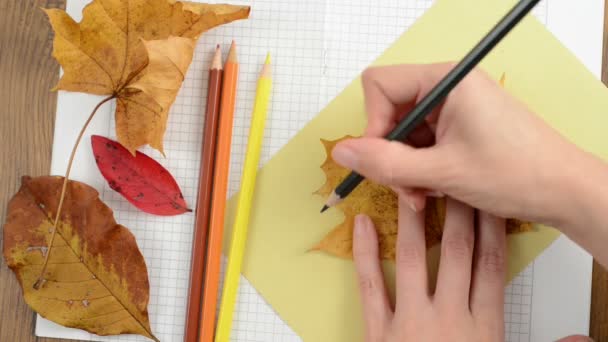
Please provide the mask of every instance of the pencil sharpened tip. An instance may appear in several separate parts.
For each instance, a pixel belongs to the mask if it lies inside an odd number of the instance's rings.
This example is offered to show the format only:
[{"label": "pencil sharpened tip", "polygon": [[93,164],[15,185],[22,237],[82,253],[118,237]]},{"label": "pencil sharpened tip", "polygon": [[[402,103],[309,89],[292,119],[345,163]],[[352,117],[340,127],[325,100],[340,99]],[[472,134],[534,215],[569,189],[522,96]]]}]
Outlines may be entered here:
[{"label": "pencil sharpened tip", "polygon": [[221,49],[218,43],[212,61],[211,65],[211,69],[215,69],[219,70],[222,69],[222,62]]},{"label": "pencil sharpened tip", "polygon": [[237,63],[236,46],[236,44],[234,40],[233,40],[228,53],[227,61],[235,63]]},{"label": "pencil sharpened tip", "polygon": [[270,53],[268,53],[266,57],[266,59],[261,71],[260,76],[260,77],[265,78],[270,78],[271,76],[271,70],[270,61],[271,63]]},{"label": "pencil sharpened tip", "polygon": [[329,209],[330,208],[326,205],[324,205],[320,212],[321,213],[322,213]]}]

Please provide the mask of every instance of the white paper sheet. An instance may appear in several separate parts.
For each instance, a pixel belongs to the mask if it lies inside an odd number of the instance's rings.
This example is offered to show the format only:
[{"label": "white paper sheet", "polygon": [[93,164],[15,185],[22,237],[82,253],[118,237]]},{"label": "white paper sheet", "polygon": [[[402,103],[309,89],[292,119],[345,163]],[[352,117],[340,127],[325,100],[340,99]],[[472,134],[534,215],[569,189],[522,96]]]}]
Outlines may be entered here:
[{"label": "white paper sheet", "polygon": [[[259,68],[267,51],[273,54],[274,91],[261,161],[265,162],[277,151],[355,76],[402,33],[432,4],[433,0],[384,0],[380,1],[346,0],[261,0],[243,1],[235,0],[230,3],[252,5],[251,19],[226,25],[203,35],[198,44],[193,62],[170,116],[165,142],[167,159],[149,149],[142,150],[163,164],[176,178],[189,204],[195,205],[208,67],[215,43],[222,44],[225,53],[231,39],[237,40],[241,71],[235,120],[230,180],[230,195],[238,190],[242,162],[246,145],[250,114]],[[114,137],[113,106],[102,107],[88,130],[78,152],[71,178],[86,182],[99,190],[102,198],[114,211],[117,221],[132,229],[148,265],[151,286],[149,312],[153,331],[161,341],[182,341],[188,284],[193,215],[168,218],[155,217],[138,211],[119,195],[110,190],[96,168],[89,143],[91,133]],[[592,258],[562,236],[506,288],[506,341],[550,341],[572,333],[588,333]],[[599,78],[601,66],[603,0],[578,1],[548,0],[537,7],[533,13]],[[231,341],[300,341],[298,337],[264,301],[246,279],[242,277]],[[63,174],[72,144],[89,111],[101,98],[89,95],[59,92],[51,174]],[[38,317],[35,334],[42,336],[104,341],[146,341],[143,337],[131,335],[100,337],[78,330],[65,328]],[[79,21],[85,0],[68,0],[67,12]]]}]

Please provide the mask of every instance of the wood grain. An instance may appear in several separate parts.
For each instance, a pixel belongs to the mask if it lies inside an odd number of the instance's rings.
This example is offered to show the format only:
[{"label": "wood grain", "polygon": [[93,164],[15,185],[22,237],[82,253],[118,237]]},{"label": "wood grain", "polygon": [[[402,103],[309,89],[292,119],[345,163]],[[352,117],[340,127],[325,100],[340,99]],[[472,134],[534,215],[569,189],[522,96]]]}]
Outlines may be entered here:
[{"label": "wood grain", "polygon": [[[5,221],[7,199],[18,190],[21,175],[30,175],[35,176],[48,174],[50,168],[51,148],[56,102],[56,94],[48,90],[57,82],[58,66],[51,57],[52,41],[52,33],[46,19],[39,7],[50,7],[65,8],[65,0],[0,0],[0,109],[0,200],[0,223]],[[19,286],[13,274],[7,267],[2,257],[0,259],[0,341],[31,342],[43,342],[74,341],[40,338],[34,336],[34,314],[24,302]],[[595,262],[593,272],[593,278],[590,335],[596,342],[608,342],[608,273]],[[607,11],[604,30],[603,80],[608,86],[608,0],[605,0]]]},{"label": "wood grain", "polygon": [[[0,128],[0,215],[0,223],[5,221],[7,200],[18,190],[21,175],[31,175],[35,176],[48,174],[50,167],[52,138],[56,104],[56,95],[48,91],[58,80],[58,66],[51,57],[52,43],[52,36],[50,28],[40,7],[65,7],[65,0],[0,0],[0,109],[1,121]],[[28,342],[33,341],[59,341],[50,339],[37,339],[34,334],[34,314],[24,302],[19,285],[15,277],[5,264],[4,259],[0,257],[0,341]]]}]

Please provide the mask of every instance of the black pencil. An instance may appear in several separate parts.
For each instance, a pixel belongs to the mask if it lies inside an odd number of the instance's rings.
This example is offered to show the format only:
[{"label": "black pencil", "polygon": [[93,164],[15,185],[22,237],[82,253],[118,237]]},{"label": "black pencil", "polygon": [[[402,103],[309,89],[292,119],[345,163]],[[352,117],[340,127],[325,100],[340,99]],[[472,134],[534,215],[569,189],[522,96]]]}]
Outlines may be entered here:
[{"label": "black pencil", "polygon": [[[385,138],[389,140],[403,140],[420,124],[431,111],[445,99],[449,93],[483,58],[536,6],[540,0],[520,0],[480,42],[411,110],[411,111]],[[351,172],[332,193],[323,207],[321,213],[339,203],[363,181],[364,177],[355,172]]]}]

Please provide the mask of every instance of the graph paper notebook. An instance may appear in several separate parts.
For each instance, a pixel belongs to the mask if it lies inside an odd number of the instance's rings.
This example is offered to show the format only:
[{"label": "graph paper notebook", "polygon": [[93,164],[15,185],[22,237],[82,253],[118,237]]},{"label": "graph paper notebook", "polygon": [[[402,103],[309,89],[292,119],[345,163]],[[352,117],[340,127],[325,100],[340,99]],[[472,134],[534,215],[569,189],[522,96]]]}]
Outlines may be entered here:
[{"label": "graph paper notebook", "polygon": [[[429,0],[385,1],[297,1],[257,0],[249,2],[231,1],[252,5],[252,14],[249,20],[226,25],[205,34],[199,42],[193,62],[178,98],[172,109],[165,141],[167,156],[166,160],[150,149],[143,149],[168,168],[180,183],[186,198],[194,207],[203,126],[202,117],[206,87],[207,69],[215,44],[220,42],[225,48],[233,38],[238,42],[241,71],[234,131],[230,194],[238,190],[242,160],[246,144],[257,74],[266,52],[272,51],[274,59],[275,88],[262,156],[263,164],[282,147],[365,67],[383,51],[434,2]],[[170,218],[155,217],[137,211],[119,195],[108,188],[96,168],[89,145],[85,143],[80,148],[72,175],[74,179],[84,181],[99,189],[103,200],[114,210],[116,219],[134,232],[149,268],[151,288],[149,311],[154,332],[161,341],[182,341],[188,281],[193,217],[186,215]],[[585,333],[588,325],[591,259],[566,239],[561,238],[506,288],[506,336],[508,341],[543,341],[574,333]],[[595,73],[599,76],[603,5],[601,1],[590,1],[574,6],[565,1],[551,0],[535,9],[535,15]],[[232,337],[233,341],[300,341],[299,336],[290,329],[246,280],[242,277]],[[91,108],[100,100],[93,96],[59,92],[57,118],[51,174],[63,174],[70,148],[83,121],[82,108]],[[98,337],[78,330],[62,328],[39,317],[36,328],[36,335],[106,341],[142,341],[146,339],[136,336]],[[114,137],[113,108],[107,106],[95,120],[86,135],[99,134]],[[68,0],[68,13],[78,20],[85,1]],[[550,320],[560,321],[560,327],[551,326]],[[579,296],[568,296],[575,288]],[[588,39],[574,39],[582,35]]]}]

